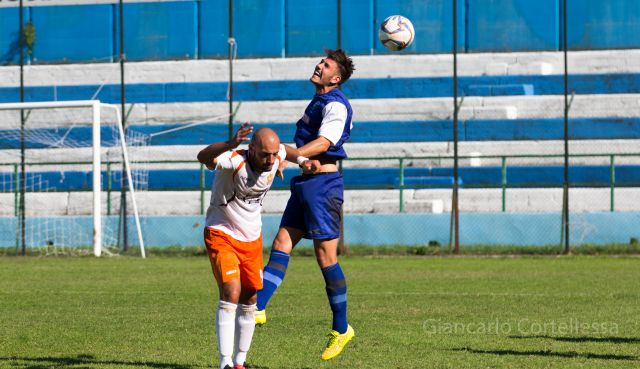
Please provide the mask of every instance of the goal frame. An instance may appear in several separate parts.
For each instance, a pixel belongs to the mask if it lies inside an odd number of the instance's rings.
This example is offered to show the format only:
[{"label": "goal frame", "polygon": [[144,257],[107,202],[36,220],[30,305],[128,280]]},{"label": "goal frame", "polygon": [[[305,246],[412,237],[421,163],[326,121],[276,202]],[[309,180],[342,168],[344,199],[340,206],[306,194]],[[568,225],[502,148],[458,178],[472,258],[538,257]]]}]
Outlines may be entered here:
[{"label": "goal frame", "polygon": [[27,110],[61,108],[91,108],[92,114],[92,156],[93,202],[92,206],[93,218],[93,251],[95,256],[101,256],[103,247],[102,240],[101,172],[101,108],[111,109],[115,111],[117,125],[123,157],[125,164],[129,190],[131,195],[132,204],[141,253],[141,258],[146,258],[145,248],[142,233],[131,170],[119,106],[102,103],[98,100],[76,100],[71,101],[30,102],[18,103],[0,103],[0,111],[13,110]]}]

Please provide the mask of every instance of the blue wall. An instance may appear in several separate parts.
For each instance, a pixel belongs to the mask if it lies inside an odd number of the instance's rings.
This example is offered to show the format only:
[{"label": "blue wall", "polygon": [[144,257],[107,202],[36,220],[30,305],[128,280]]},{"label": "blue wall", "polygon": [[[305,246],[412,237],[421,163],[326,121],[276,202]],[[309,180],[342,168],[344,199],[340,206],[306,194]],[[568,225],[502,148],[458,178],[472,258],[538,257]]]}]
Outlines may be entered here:
[{"label": "blue wall", "polygon": [[[19,64],[19,10],[16,8],[0,8],[0,64]],[[29,19],[29,9],[25,9],[23,16],[23,21],[26,23]],[[29,59],[25,52],[25,61],[28,63]]]},{"label": "blue wall", "polygon": [[[488,119],[459,121],[459,140],[464,141],[552,140],[562,140],[564,136],[564,122],[562,118],[526,118],[522,119]],[[388,121],[378,122],[358,121],[349,142],[354,143],[402,142],[434,142],[451,141],[453,121],[448,120],[432,121]],[[615,117],[611,118],[569,118],[570,140],[591,139],[640,139],[640,118],[632,117]],[[156,136],[149,139],[148,145],[206,145],[211,137],[226,137],[229,128],[223,124],[209,123],[186,128]],[[81,142],[89,147],[91,143],[91,127],[66,128],[34,129],[28,131],[34,134],[45,134],[55,136],[64,136],[77,142]],[[20,149],[19,130],[0,130],[0,147],[4,149]],[[148,136],[181,126],[173,124],[161,124],[157,125],[130,125],[131,130]],[[293,137],[296,125],[289,123],[252,124],[256,129],[266,127],[274,129],[280,137]],[[106,127],[102,127],[102,146],[113,146],[112,131]],[[26,148],[45,148],[44,143],[28,142]]]},{"label": "blue wall", "polygon": [[[545,166],[508,166],[505,184],[510,188],[562,187],[564,179],[563,174],[564,167],[557,165]],[[385,168],[344,168],[343,173],[345,187],[349,189],[376,188],[399,188],[400,172],[396,166]],[[148,171],[148,189],[159,191],[194,190],[200,189],[200,171],[196,169],[158,169]],[[50,191],[89,191],[92,187],[92,173],[88,171],[51,171],[47,172],[27,172],[27,181],[36,178],[47,183]],[[440,168],[405,168],[404,173],[405,188],[450,188],[453,183],[453,169],[446,167]],[[499,188],[503,185],[501,167],[459,167],[460,186],[467,188]],[[572,187],[609,187],[611,183],[611,171],[609,166],[584,165],[569,167],[569,182]],[[615,187],[638,187],[640,183],[640,165],[617,165],[615,169]],[[298,169],[285,169],[285,180],[274,180],[273,189],[288,189],[290,179],[299,174]],[[1,172],[7,185],[0,192],[13,192],[14,174],[10,172]],[[113,190],[119,191],[121,171],[111,173]],[[214,173],[206,170],[204,181],[206,188],[212,183]],[[102,171],[102,188],[107,188],[107,174]],[[197,166],[194,160],[192,168]]]},{"label": "blue wall", "polygon": [[[198,21],[197,2],[163,2],[161,3],[137,3],[127,4],[124,9],[124,43],[127,60],[193,59],[198,57]],[[114,55],[118,55],[120,46],[119,37],[119,16],[118,7],[113,6],[111,10],[115,13],[114,36],[115,42]]]},{"label": "blue wall", "polygon": [[286,55],[291,56],[320,55],[324,55],[323,48],[330,47],[334,47],[337,43],[337,37],[336,33],[337,25],[337,1],[296,0],[287,2],[285,23],[287,32],[285,37],[286,49]]},{"label": "blue wall", "polygon": [[[125,51],[128,60],[145,60],[226,58],[228,54],[228,0],[194,0],[189,1],[150,3],[130,3],[125,5]],[[235,0],[233,12],[233,23],[238,57],[265,57],[322,55],[324,47],[336,48],[338,41],[337,1]],[[562,47],[562,0],[456,0],[458,8],[458,47],[461,52],[557,50]],[[81,5],[70,6],[26,8],[25,19],[33,22],[36,29],[36,43],[32,61],[36,63],[115,61],[119,52],[119,14],[117,5]],[[412,20],[416,33],[415,42],[402,53],[447,53],[452,51],[452,0],[353,0],[341,2],[341,44],[352,54],[389,54],[377,39],[378,26],[388,15],[401,14]],[[640,48],[640,2],[636,0],[568,0],[568,39],[570,49]],[[18,29],[18,12],[16,8],[0,8],[0,63],[16,63],[18,59],[17,37]]]},{"label": "blue wall", "polygon": [[638,48],[640,37],[640,1],[634,0],[569,0],[567,4],[568,23],[568,41],[569,47],[579,49],[631,48]]},{"label": "blue wall", "polygon": [[[478,245],[507,245],[530,246],[560,245],[561,215],[560,210],[556,213],[460,213],[460,241],[463,246]],[[426,245],[430,241],[437,241],[443,246],[449,243],[450,214],[422,214],[346,214],[345,219],[345,243],[350,244],[363,244],[375,246],[390,245]],[[640,213],[623,212],[572,214],[572,245],[593,244],[629,243],[630,238],[640,238]],[[142,216],[140,222],[146,247],[191,246],[203,246],[202,240],[204,216]],[[27,226],[37,229],[38,225],[53,221],[77,233],[78,243],[69,246],[87,246],[92,238],[91,216],[78,217],[27,218]],[[16,218],[0,218],[0,247],[15,247]],[[269,247],[277,231],[281,216],[276,214],[262,215],[264,247]],[[56,240],[64,234],[39,234],[40,239],[46,239],[56,244],[69,240]],[[129,241],[136,245],[135,223],[129,218]],[[103,217],[111,230],[117,230],[118,216]],[[310,246],[309,240],[303,240],[300,246]],[[104,234],[104,238],[115,238],[116,234]],[[32,247],[31,239],[27,237],[27,247]]]},{"label": "blue wall", "polygon": [[[448,97],[452,95],[452,77],[384,78],[357,78],[344,85],[343,92],[351,99],[417,98]],[[563,75],[513,75],[511,76],[466,76],[458,78],[461,95],[468,96],[557,95],[563,94]],[[132,83],[127,85],[127,103],[158,103],[227,101],[228,82],[173,82],[169,83]],[[234,100],[241,101],[307,100],[309,96],[309,80],[273,80],[271,81],[246,81],[234,82]],[[581,95],[594,94],[631,94],[640,93],[640,73],[612,73],[610,74],[574,74],[569,77],[569,90]],[[45,101],[56,100],[86,100],[92,98],[97,90],[101,91],[95,98],[107,103],[120,103],[120,84],[107,84],[106,85],[30,86],[25,87],[25,101]],[[0,102],[13,102],[18,99],[19,87],[0,87]]]},{"label": "blue wall", "polygon": [[111,61],[113,52],[113,29],[114,19],[111,5],[86,5],[88,6],[52,7],[35,7],[31,9],[31,19],[36,28],[36,44],[33,61],[55,62],[86,61]]},{"label": "blue wall", "polygon": [[[410,0],[408,1],[376,1],[374,6],[375,10],[375,22],[374,37],[376,38],[375,49],[377,53],[391,53],[377,39],[377,28],[388,15],[401,14],[411,20],[415,31],[415,39],[413,43],[405,52],[426,53],[452,52],[453,22],[452,0]],[[458,11],[458,47],[460,51],[464,50],[465,24],[465,0],[456,0]]]},{"label": "blue wall", "polygon": [[467,47],[468,51],[515,51],[538,50],[557,50],[559,46],[559,31],[560,25],[558,0],[467,0],[468,8],[468,23],[467,30],[468,40]]}]

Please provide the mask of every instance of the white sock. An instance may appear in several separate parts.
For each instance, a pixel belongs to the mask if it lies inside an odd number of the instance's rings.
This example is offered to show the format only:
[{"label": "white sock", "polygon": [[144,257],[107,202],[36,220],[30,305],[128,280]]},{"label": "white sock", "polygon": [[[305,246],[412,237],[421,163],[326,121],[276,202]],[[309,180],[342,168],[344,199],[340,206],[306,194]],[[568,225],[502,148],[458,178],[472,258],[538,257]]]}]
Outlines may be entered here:
[{"label": "white sock", "polygon": [[236,314],[237,305],[232,303],[220,300],[219,303],[216,316],[216,330],[218,341],[218,348],[220,355],[220,369],[224,369],[226,365],[233,367],[232,357],[233,353],[234,337]]},{"label": "white sock", "polygon": [[238,314],[236,314],[236,333],[235,346],[236,352],[234,361],[236,365],[243,365],[246,361],[247,353],[250,347],[255,328],[255,319],[254,315],[257,308],[256,304],[250,305],[238,304]]}]

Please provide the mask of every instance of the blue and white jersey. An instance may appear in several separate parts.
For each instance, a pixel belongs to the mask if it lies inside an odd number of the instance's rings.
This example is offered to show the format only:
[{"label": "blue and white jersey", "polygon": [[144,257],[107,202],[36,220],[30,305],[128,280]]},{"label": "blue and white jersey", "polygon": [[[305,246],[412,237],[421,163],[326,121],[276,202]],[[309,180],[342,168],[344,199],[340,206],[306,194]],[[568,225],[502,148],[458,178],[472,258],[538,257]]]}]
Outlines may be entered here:
[{"label": "blue and white jersey", "polygon": [[352,126],[352,109],[345,95],[337,88],[336,88],[327,93],[319,95],[315,95],[305,110],[304,116],[296,123],[296,132],[294,138],[295,145],[299,148],[321,136],[327,138],[332,144],[324,155],[338,159],[342,159],[348,157],[343,147],[344,142],[349,139]]}]

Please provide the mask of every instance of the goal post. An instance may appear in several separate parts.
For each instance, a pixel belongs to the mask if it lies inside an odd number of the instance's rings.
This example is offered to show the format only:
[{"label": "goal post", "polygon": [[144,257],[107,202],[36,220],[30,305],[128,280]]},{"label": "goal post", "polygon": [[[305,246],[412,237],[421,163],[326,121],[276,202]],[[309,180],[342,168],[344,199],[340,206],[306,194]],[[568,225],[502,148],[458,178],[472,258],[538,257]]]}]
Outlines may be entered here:
[{"label": "goal post", "polygon": [[[131,171],[131,166],[126,145],[126,139],[122,125],[120,110],[117,106],[108,104],[102,104],[98,103],[97,106],[93,104],[94,116],[93,132],[100,131],[99,126],[101,125],[95,123],[96,115],[96,109],[97,111],[97,117],[100,118],[100,106],[107,108],[113,109],[116,117],[119,137],[126,169],[127,181],[130,191],[136,226],[136,229],[140,245],[141,257],[146,259],[146,254],[144,244],[135,193],[133,178]],[[93,156],[94,162],[94,170],[93,174],[94,178],[94,185],[96,182],[96,172],[95,168],[96,164],[96,156],[99,163],[100,159],[100,140],[97,140],[98,144],[97,150],[94,137],[94,144],[93,148],[94,152]],[[101,203],[100,198],[101,191],[98,191],[98,198],[94,197],[94,205],[100,207]],[[97,178],[98,186],[100,181],[101,166],[98,162]],[[95,251],[95,244],[94,246],[94,253]]]},{"label": "goal post", "polygon": [[[103,249],[103,229],[101,189],[102,162],[101,158],[102,154],[101,134],[102,120],[101,109],[108,109],[114,112],[115,125],[117,130],[119,144],[122,151],[122,157],[126,174],[128,187],[131,198],[137,234],[142,258],[146,257],[144,244],[135,193],[135,189],[127,147],[126,135],[122,126],[120,110],[118,106],[102,103],[98,100],[79,100],[73,101],[27,102],[23,103],[0,103],[0,111],[27,111],[49,109],[76,109],[81,108],[90,109],[92,117],[91,121],[92,173],[92,184],[93,250],[94,256],[101,256]],[[52,141],[52,147],[60,147],[59,142]],[[63,136],[60,140],[64,140],[67,136]]]}]

